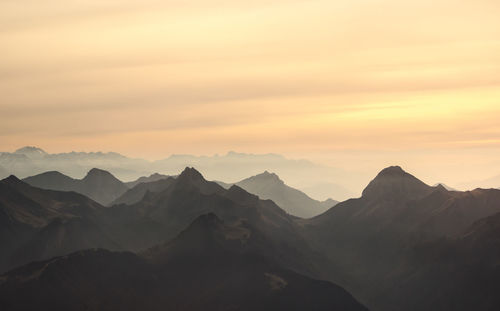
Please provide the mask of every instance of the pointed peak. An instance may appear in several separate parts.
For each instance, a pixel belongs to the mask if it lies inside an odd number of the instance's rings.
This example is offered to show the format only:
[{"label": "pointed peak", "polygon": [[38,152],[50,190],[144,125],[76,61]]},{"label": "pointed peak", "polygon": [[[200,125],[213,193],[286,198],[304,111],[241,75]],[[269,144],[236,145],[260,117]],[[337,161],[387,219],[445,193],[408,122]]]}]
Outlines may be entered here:
[{"label": "pointed peak", "polygon": [[396,196],[402,196],[410,198],[415,196],[419,196],[433,189],[412,175],[406,172],[399,166],[391,166],[382,170],[368,185],[364,190],[362,194],[363,197],[384,198],[389,199]]},{"label": "pointed peak", "polygon": [[264,172],[259,175],[270,176],[278,176],[274,173],[270,172],[267,170],[264,171]]},{"label": "pointed peak", "polygon": [[453,188],[446,185],[447,184],[442,183],[438,183],[433,186],[433,187],[441,189],[441,188],[446,190],[447,191],[455,191],[457,190]]},{"label": "pointed peak", "polygon": [[435,184],[434,188],[439,191],[443,191],[448,192],[448,189],[442,184],[440,183],[436,185]]},{"label": "pointed peak", "polygon": [[194,168],[192,167],[186,167],[183,171],[178,177],[178,180],[188,180],[192,181],[205,180],[201,173]]},{"label": "pointed peak", "polygon": [[15,184],[22,183],[22,181],[14,175],[10,175],[10,176],[2,180],[5,182],[11,184]]},{"label": "pointed peak", "polygon": [[282,181],[278,175],[272,172],[266,171],[263,172],[263,173],[253,176],[253,178],[263,179],[268,180],[272,180],[282,182]]}]

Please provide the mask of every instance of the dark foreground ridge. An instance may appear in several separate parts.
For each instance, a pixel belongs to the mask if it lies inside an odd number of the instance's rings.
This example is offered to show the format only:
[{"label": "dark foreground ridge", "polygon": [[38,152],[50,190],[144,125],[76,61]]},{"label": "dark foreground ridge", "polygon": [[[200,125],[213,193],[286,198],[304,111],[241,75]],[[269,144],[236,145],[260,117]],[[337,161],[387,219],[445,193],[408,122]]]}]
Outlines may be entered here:
[{"label": "dark foreground ridge", "polygon": [[262,256],[254,245],[261,243],[258,232],[245,224],[226,225],[214,214],[207,214],[199,217],[175,239],[170,242],[147,251],[139,256],[128,252],[113,252],[101,249],[86,250],[40,262],[35,262],[14,270],[0,277],[0,307],[4,310],[289,310],[329,310],[358,311],[367,310],[342,288],[326,281],[318,281],[283,268]]}]

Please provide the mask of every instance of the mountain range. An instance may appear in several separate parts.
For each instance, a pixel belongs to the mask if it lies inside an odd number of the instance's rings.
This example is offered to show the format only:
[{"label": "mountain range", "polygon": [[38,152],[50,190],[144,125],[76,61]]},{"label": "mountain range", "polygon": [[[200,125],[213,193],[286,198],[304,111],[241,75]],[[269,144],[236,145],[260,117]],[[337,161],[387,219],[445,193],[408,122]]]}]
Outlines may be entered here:
[{"label": "mountain range", "polygon": [[175,175],[185,167],[195,167],[203,173],[209,180],[220,180],[230,182],[241,180],[250,176],[256,175],[266,170],[270,170],[278,174],[292,186],[299,189],[305,189],[317,199],[325,200],[330,197],[343,200],[355,196],[359,187],[368,181],[369,176],[358,172],[353,172],[314,163],[310,161],[289,159],[277,154],[251,154],[232,152],[223,155],[203,156],[181,155],[172,155],[164,159],[153,161],[130,158],[114,152],[72,152],[51,154],[37,147],[24,147],[12,152],[0,152],[0,164],[6,171],[2,173],[0,168],[0,178],[13,174],[20,178],[24,178],[49,171],[56,171],[75,179],[82,179],[88,171],[95,167],[108,171],[122,181],[131,181],[130,187],[142,176],[150,176],[150,181],[155,178],[155,172],[167,175]]},{"label": "mountain range", "polygon": [[92,168],[83,179],[74,179],[56,171],[52,171],[29,177],[22,180],[27,183],[38,188],[63,191],[74,191],[85,195],[103,205],[107,205],[113,201],[128,190],[128,187],[110,173],[104,170]]},{"label": "mountain range", "polygon": [[34,260],[38,260],[66,254],[73,251],[94,247],[103,247],[109,249],[116,249],[120,248],[105,232],[99,221],[99,215],[105,208],[94,201],[80,194],[73,192],[64,192],[40,189],[32,186],[18,179],[14,175],[0,181],[0,271]]},{"label": "mountain range", "polygon": [[[77,180],[56,171],[47,172],[23,179],[27,184],[44,189],[64,191],[73,191],[85,195],[103,205],[126,204],[130,205],[138,202],[149,192],[156,193],[165,190],[177,176],[169,176],[156,173],[149,176],[141,177],[134,181],[125,184],[108,172],[100,169],[92,168],[83,179]],[[245,179],[235,184],[251,193],[255,194],[264,199],[272,200],[289,213],[295,216],[306,218],[318,215],[339,202],[329,199],[321,202],[311,198],[304,193],[287,185],[275,174],[267,172]],[[228,190],[233,184],[217,182]]]},{"label": "mountain range", "polygon": [[[104,206],[76,192],[47,190],[34,187],[12,176],[0,182],[0,270],[5,272],[0,278],[0,308],[32,310],[37,306],[53,309],[64,309],[77,305],[74,309],[135,309],[138,303],[152,310],[162,307],[195,310],[203,308],[244,310],[257,308],[286,309],[315,309],[364,310],[363,304],[370,310],[495,310],[500,305],[499,290],[500,190],[480,189],[464,192],[447,190],[443,185],[429,186],[396,165],[382,170],[365,188],[361,197],[341,202],[317,216],[306,219],[292,216],[274,202],[250,193],[237,185],[228,185],[228,189],[207,180],[194,168],[185,168],[179,175],[136,184],[131,190],[147,187],[141,195],[131,196],[132,202]],[[267,188],[273,188],[281,180],[270,172],[249,178],[256,185],[274,180]],[[200,300],[193,301],[193,292]]]},{"label": "mountain range", "polygon": [[[443,305],[433,305],[431,301],[439,299],[440,291],[424,290],[422,296],[403,289],[432,288],[430,284],[435,284],[434,275],[430,273],[423,276],[419,271],[428,267],[436,268],[433,261],[422,262],[421,259],[448,249],[447,243],[441,241],[451,240],[462,249],[461,238],[473,229],[477,222],[500,212],[500,191],[492,189],[478,189],[467,192],[448,191],[442,186],[431,187],[404,171],[398,166],[383,169],[365,189],[361,198],[353,199],[340,203],[325,213],[309,220],[302,220],[309,241],[327,255],[335,267],[339,283],[352,292],[373,310],[443,310]],[[479,297],[466,296],[462,298],[479,302]],[[444,274],[451,280],[455,276],[447,270]],[[431,246],[442,244],[444,248],[434,249]]]}]

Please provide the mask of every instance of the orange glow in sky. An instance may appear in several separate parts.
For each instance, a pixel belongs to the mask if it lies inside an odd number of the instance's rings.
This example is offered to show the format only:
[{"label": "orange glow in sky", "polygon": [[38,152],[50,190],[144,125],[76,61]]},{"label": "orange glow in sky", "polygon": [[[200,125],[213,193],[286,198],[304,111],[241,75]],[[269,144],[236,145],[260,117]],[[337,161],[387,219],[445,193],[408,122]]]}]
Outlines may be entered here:
[{"label": "orange glow in sky", "polygon": [[[247,152],[273,152],[315,158],[322,161],[350,165],[359,160],[359,154],[372,154],[382,160],[389,151],[396,152],[419,171],[419,153],[428,152],[443,170],[454,171],[446,164],[481,160],[485,166],[495,162],[500,146],[500,2],[496,0],[459,1],[441,0],[402,1],[398,0],[306,1],[256,1],[50,0],[5,0],[0,2],[0,151],[10,151],[24,145],[37,145],[49,151],[90,150],[117,151],[128,155],[158,158],[173,153],[207,154],[232,150]],[[442,151],[449,156],[440,159]]]}]

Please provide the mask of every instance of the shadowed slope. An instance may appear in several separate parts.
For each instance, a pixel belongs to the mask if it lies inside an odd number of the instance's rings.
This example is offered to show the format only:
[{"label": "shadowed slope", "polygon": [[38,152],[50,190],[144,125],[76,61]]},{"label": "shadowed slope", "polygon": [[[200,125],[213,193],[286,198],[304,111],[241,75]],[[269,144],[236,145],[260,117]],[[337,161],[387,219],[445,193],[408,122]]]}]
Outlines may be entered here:
[{"label": "shadowed slope", "polygon": [[141,183],[147,183],[154,182],[171,177],[171,176],[161,174],[157,173],[155,173],[148,176],[144,176],[137,179],[133,181],[128,182],[124,183],[128,186],[126,187],[132,188],[136,186]]},{"label": "shadowed slope", "polygon": [[276,243],[276,250],[285,266],[307,273],[311,273],[318,270],[315,261],[315,257],[321,257],[311,250],[300,233],[300,228],[295,222],[295,218],[289,215],[270,200],[261,200],[257,197],[236,186],[227,190],[213,182],[206,181],[200,173],[192,168],[187,168],[164,190],[157,193],[148,192],[140,202],[132,205],[115,205],[107,210],[107,218],[111,228],[121,245],[125,245],[130,249],[140,250],[162,242],[166,239],[172,238],[199,216],[211,212],[216,214],[226,222],[231,222],[243,220],[250,224]]},{"label": "shadowed slope", "polygon": [[132,188],[128,190],[122,195],[112,202],[110,205],[121,204],[126,204],[130,205],[139,202],[149,192],[160,192],[168,188],[172,184],[175,179],[172,177],[166,177],[168,178],[160,179],[155,181],[143,182],[137,184]]},{"label": "shadowed slope", "polygon": [[416,290],[404,293],[409,297],[398,301],[399,305],[389,302],[396,296],[402,284],[407,282],[421,267],[419,262],[415,261],[422,246],[442,239],[459,237],[472,223],[480,219],[500,212],[500,191],[478,189],[471,192],[460,192],[448,191],[442,186],[430,187],[398,167],[390,167],[380,172],[377,176],[365,189],[361,198],[350,200],[340,203],[325,213],[303,223],[310,242],[329,256],[336,275],[330,278],[344,286],[374,310],[408,310],[412,308],[411,301],[427,299]]},{"label": "shadowed slope", "polygon": [[0,270],[25,263],[31,260],[39,260],[85,248],[99,246],[113,248],[117,247],[105,233],[103,233],[98,223],[100,213],[104,210],[102,206],[84,196],[74,192],[64,192],[40,189],[29,185],[21,181],[14,176],[0,181]]},{"label": "shadowed slope", "polygon": [[226,225],[212,213],[199,217],[173,241],[148,251],[142,257],[128,253],[114,253],[102,250],[88,250],[44,262],[34,263],[12,271],[0,277],[0,305],[5,310],[32,310],[39,309],[62,310],[256,310],[366,310],[343,289],[328,282],[314,280],[283,268],[262,256],[257,248],[246,247],[242,242],[246,241],[253,246],[268,242],[259,239],[260,234],[247,226]]}]

